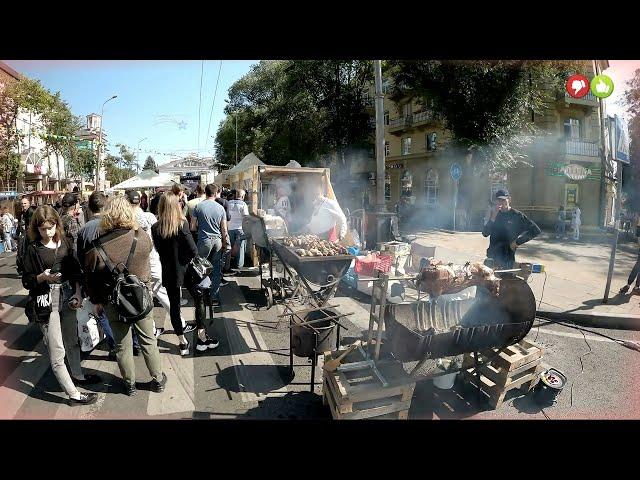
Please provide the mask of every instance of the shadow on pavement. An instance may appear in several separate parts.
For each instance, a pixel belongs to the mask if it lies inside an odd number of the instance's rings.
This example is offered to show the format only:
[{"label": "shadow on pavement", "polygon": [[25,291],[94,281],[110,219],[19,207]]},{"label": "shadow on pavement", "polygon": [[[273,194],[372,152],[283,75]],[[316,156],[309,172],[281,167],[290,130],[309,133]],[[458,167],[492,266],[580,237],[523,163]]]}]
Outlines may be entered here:
[{"label": "shadow on pavement", "polygon": [[219,387],[228,391],[239,393],[245,392],[259,394],[265,394],[282,388],[286,386],[290,383],[289,370],[288,366],[260,365],[239,365],[225,368],[217,374],[216,381]]},{"label": "shadow on pavement", "polygon": [[575,308],[571,310],[568,310],[564,313],[571,313],[575,312],[591,310],[595,307],[601,305],[614,306],[618,306],[628,304],[631,302],[633,295],[625,295],[617,294],[613,297],[609,298],[608,303],[603,304],[601,298],[592,299],[583,302],[583,306]]},{"label": "shadow on pavement", "polygon": [[330,420],[332,418],[328,407],[322,404],[322,396],[309,392],[290,392],[284,395],[268,397],[266,399],[259,402],[258,406],[247,411],[244,415],[240,415],[239,418],[280,419],[286,420],[299,419]]}]

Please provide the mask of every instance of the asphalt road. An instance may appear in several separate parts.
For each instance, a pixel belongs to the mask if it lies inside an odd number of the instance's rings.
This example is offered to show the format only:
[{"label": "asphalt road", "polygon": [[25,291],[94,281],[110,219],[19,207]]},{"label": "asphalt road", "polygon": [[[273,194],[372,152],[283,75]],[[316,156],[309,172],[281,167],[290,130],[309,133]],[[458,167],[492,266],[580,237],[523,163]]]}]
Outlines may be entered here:
[{"label": "asphalt road", "polygon": [[[164,323],[169,332],[160,337],[159,343],[165,370],[169,379],[165,392],[161,394],[150,392],[146,384],[150,379],[142,357],[136,357],[139,395],[130,399],[122,391],[117,363],[108,360],[101,345],[82,363],[87,370],[101,374],[104,382],[89,389],[99,393],[99,403],[84,407],[69,407],[50,369],[41,335],[37,327],[28,324],[23,310],[26,294],[14,270],[15,253],[0,255],[0,292],[2,307],[0,314],[0,418],[66,419],[193,418],[331,419],[330,413],[321,400],[321,367],[316,368],[316,385],[313,393],[309,392],[310,364],[305,358],[295,358],[294,379],[288,376],[288,354],[289,332],[285,321],[278,323],[281,306],[266,310],[255,275],[236,277],[222,291],[223,305],[210,323],[209,332],[221,340],[219,349],[202,354],[197,352],[185,358],[180,357],[166,312],[158,306],[154,312],[157,324]],[[410,419],[464,418],[524,419],[609,418],[639,418],[640,410],[637,390],[640,354],[601,338],[586,334],[560,326],[547,324],[533,329],[527,337],[545,346],[544,362],[564,372],[570,380],[554,406],[541,410],[529,396],[510,396],[500,409],[491,412],[476,401],[475,391],[459,382],[451,391],[436,390],[429,380],[418,380],[410,412]],[[354,312],[344,322],[348,330],[342,333],[344,345],[364,335],[368,327],[368,298],[342,289],[331,302],[343,313]],[[640,332],[598,330],[615,338],[640,340]],[[189,306],[183,308],[188,319],[193,319],[193,308]]]}]

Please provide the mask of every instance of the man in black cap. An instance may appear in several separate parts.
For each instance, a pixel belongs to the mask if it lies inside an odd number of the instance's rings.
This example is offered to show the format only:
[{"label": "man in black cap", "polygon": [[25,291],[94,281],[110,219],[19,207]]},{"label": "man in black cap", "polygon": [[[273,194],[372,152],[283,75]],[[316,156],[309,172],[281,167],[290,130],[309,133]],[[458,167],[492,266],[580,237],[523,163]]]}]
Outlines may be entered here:
[{"label": "man in black cap", "polygon": [[494,260],[494,269],[509,269],[514,267],[516,248],[534,238],[541,233],[540,228],[524,214],[510,206],[510,195],[506,189],[499,189],[494,196],[495,204],[492,209],[489,220],[483,228],[482,233],[484,237],[490,236],[490,243],[487,252],[487,257]]}]

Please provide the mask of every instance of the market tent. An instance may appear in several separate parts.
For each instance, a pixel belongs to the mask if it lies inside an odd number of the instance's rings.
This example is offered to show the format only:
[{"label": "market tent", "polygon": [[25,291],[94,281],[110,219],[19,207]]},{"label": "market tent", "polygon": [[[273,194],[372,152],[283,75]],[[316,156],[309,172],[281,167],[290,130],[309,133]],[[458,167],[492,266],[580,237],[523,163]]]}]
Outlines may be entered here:
[{"label": "market tent", "polygon": [[141,189],[159,187],[171,187],[175,182],[172,175],[168,173],[157,173],[152,170],[143,170],[141,173],[110,188],[114,190]]},{"label": "market tent", "polygon": [[253,152],[252,152],[247,155],[236,165],[231,169],[222,171],[219,175],[216,176],[214,182],[221,185],[231,176],[239,172],[244,171],[254,166],[267,165],[259,159]]}]

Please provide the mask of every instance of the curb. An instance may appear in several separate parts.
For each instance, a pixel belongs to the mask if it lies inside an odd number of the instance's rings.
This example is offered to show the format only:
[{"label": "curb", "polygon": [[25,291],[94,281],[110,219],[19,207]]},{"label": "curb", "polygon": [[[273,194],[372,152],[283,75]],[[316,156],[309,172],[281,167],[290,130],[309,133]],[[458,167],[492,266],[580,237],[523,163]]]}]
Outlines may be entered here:
[{"label": "curb", "polygon": [[536,316],[540,315],[549,319],[567,322],[582,326],[611,329],[640,331],[640,315],[628,314],[599,313],[597,314],[568,312],[549,311],[537,310]]}]

